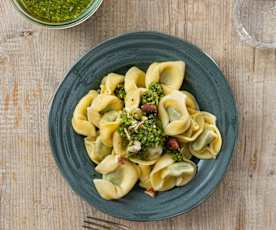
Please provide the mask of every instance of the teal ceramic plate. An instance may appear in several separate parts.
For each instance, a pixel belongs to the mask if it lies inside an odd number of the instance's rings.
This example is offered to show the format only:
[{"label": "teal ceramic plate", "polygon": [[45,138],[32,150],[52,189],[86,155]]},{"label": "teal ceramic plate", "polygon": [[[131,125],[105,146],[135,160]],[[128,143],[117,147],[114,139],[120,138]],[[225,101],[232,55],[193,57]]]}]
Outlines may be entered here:
[{"label": "teal ceramic plate", "polygon": [[[172,217],[187,212],[199,204],[211,194],[222,178],[228,166],[233,153],[237,137],[238,127],[238,116],[233,96],[228,84],[218,66],[205,54],[201,50],[189,43],[171,36],[154,32],[137,32],[122,35],[104,42],[91,50],[72,67],[59,87],[53,100],[49,115],[49,138],[53,154],[60,170],[74,191],[91,204],[106,213],[119,218],[138,221],[152,221]],[[154,198],[147,196],[137,185],[125,198],[115,201],[107,201],[100,198],[92,182],[92,178],[100,176],[94,171],[94,166],[88,157],[83,142],[83,138],[74,132],[71,125],[71,120],[74,109],[79,100],[91,89],[98,89],[101,79],[109,72],[125,73],[128,68],[135,65],[145,70],[153,61],[182,60],[187,64],[186,79],[182,87],[193,93],[196,97],[202,110],[206,110],[216,115],[217,119],[217,124],[222,134],[223,144],[220,154],[216,160],[201,160],[197,162],[198,172],[194,179],[187,185],[183,187],[175,188],[170,191],[160,193]]]}]

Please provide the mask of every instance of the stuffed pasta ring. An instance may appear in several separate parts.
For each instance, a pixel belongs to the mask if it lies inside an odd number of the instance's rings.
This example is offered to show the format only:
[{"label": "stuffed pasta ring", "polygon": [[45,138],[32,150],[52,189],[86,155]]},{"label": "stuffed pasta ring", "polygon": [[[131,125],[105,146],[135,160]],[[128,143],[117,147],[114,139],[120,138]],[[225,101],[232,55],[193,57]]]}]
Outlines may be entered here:
[{"label": "stuffed pasta ring", "polygon": [[222,138],[219,130],[216,125],[216,118],[213,114],[206,112],[199,112],[199,116],[203,117],[204,123],[204,127],[202,132],[195,141],[189,144],[189,149],[192,155],[193,155],[200,159],[215,159],[218,154],[221,148],[222,144]]},{"label": "stuffed pasta ring", "polygon": [[102,79],[101,86],[100,85],[101,90],[101,94],[114,94],[114,92],[116,88],[118,85],[123,83],[124,81],[124,76],[122,75],[117,74],[113,73],[111,73]]},{"label": "stuffed pasta ring", "polygon": [[151,147],[146,150],[143,158],[139,157],[139,155],[129,156],[129,160],[140,165],[152,165],[156,163],[159,159],[162,153],[162,147],[158,146],[154,147]]},{"label": "stuffed pasta ring", "polygon": [[126,92],[127,93],[133,90],[135,90],[139,88],[145,88],[145,74],[143,71],[136,67],[131,67],[126,74],[125,79],[124,87]]},{"label": "stuffed pasta ring", "polygon": [[184,90],[182,91],[181,92],[186,95],[187,98],[186,103],[187,109],[189,113],[190,114],[192,115],[198,112],[199,110],[199,106],[195,98],[190,92]]},{"label": "stuffed pasta ring", "polygon": [[203,131],[205,123],[204,120],[204,118],[200,112],[198,112],[191,116],[191,124],[188,130],[185,131],[185,132],[175,136],[181,143],[186,143],[194,141]]},{"label": "stuffed pasta ring", "polygon": [[185,69],[185,63],[182,61],[172,61],[170,62],[154,63],[150,65],[146,73],[145,84],[146,82],[146,87],[148,88],[151,83],[155,82],[160,83],[163,88],[165,94],[168,94],[174,90],[178,90],[181,86],[184,79]]},{"label": "stuffed pasta ring", "polygon": [[92,123],[97,127],[99,128],[100,124],[100,121],[104,113],[114,110],[117,111],[122,110],[123,106],[123,104],[121,100],[117,97],[113,95],[101,94],[94,99],[94,100],[91,105],[88,109],[87,113],[88,117],[88,120]]},{"label": "stuffed pasta ring", "polygon": [[78,134],[91,137],[95,137],[96,135],[96,130],[94,125],[90,122],[88,120],[87,110],[88,108],[96,97],[97,97],[98,93],[94,90],[90,90],[89,93],[80,100],[75,109],[73,114],[72,123],[73,128]]},{"label": "stuffed pasta ring", "polygon": [[140,169],[140,174],[139,181],[140,179],[139,186],[146,189],[146,190],[150,190],[148,189],[152,188],[150,180],[151,166],[147,165],[138,165]]},{"label": "stuffed pasta ring", "polygon": [[134,89],[126,93],[125,102],[125,108],[127,111],[131,111],[135,109],[139,108],[141,97],[144,93],[147,90],[144,88],[136,88],[138,89]]},{"label": "stuffed pasta ring", "polygon": [[135,164],[131,163],[127,160],[125,160],[121,163],[118,156],[114,155],[109,155],[94,169],[103,175],[102,179],[94,179],[93,181],[95,185],[96,189],[102,198],[107,199],[105,200],[119,199],[126,195],[133,188],[137,181],[139,177],[139,170]]},{"label": "stuffed pasta ring", "polygon": [[104,114],[101,119],[100,122],[99,126],[100,130],[100,137],[103,144],[107,146],[112,147],[113,143],[113,135],[119,126],[120,124],[120,112],[113,110]]},{"label": "stuffed pasta ring", "polygon": [[122,138],[118,132],[116,131],[113,135],[113,145],[114,153],[119,156],[127,156],[127,148],[128,142]]},{"label": "stuffed pasta ring", "polygon": [[191,154],[200,159],[215,159],[219,152],[221,148],[222,144],[222,140],[221,135],[218,129],[215,125],[205,125],[204,131],[201,134],[194,142],[189,145],[189,149],[191,153]]},{"label": "stuffed pasta ring", "polygon": [[94,163],[98,164],[108,155],[112,153],[112,147],[106,146],[106,145],[102,143],[100,136],[99,135],[96,139],[94,138],[85,138],[84,143],[85,143],[85,147],[89,157]]},{"label": "stuffed pasta ring", "polygon": [[191,181],[191,179],[195,176],[196,172],[196,165],[191,161],[187,160],[179,162],[175,162],[170,155],[166,154],[164,154],[155,165],[150,175],[150,180],[152,187],[155,191],[166,191],[171,189],[176,186],[182,186],[186,184]]},{"label": "stuffed pasta ring", "polygon": [[172,136],[180,134],[185,132],[190,126],[191,119],[186,106],[186,101],[187,97],[182,93],[178,91],[173,91],[173,92],[163,97],[160,101],[158,111],[159,109],[159,115],[162,122],[163,128],[166,135]]}]

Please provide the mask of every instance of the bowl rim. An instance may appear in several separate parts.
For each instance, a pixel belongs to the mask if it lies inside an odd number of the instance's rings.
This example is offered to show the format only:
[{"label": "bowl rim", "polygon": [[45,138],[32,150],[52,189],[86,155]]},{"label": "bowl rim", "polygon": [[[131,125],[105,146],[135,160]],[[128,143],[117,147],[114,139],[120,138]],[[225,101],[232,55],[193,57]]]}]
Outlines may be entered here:
[{"label": "bowl rim", "polygon": [[[117,218],[130,221],[139,222],[144,222],[159,221],[168,219],[189,213],[190,211],[199,206],[211,196],[218,187],[218,186],[222,181],[224,177],[227,172],[236,150],[239,138],[239,128],[240,124],[239,117],[239,112],[236,101],[230,86],[227,80],[224,76],[215,60],[211,56],[201,49],[193,44],[187,41],[175,36],[169,34],[153,31],[140,31],[136,32],[128,32],[113,36],[102,41],[95,46],[89,49],[86,53],[82,55],[73,63],[69,69],[65,74],[65,78],[61,81],[55,90],[49,104],[48,117],[48,142],[51,148],[51,151],[53,155],[57,165],[66,182],[75,193],[89,204],[104,213]],[[160,217],[147,219],[143,218],[135,218],[113,213],[106,210],[97,205],[92,204],[86,197],[82,195],[80,190],[76,187],[72,186],[68,179],[59,162],[58,161],[57,157],[54,153],[54,149],[52,143],[50,123],[50,117],[52,112],[53,104],[59,90],[66,79],[72,71],[75,65],[77,64],[84,58],[92,51],[110,41],[135,34],[144,35],[153,35],[158,36],[163,38],[172,39],[182,43],[184,42],[205,55],[216,66],[217,70],[224,79],[226,85],[229,89],[230,96],[233,100],[236,121],[235,137],[233,146],[231,146],[231,154],[223,172],[218,180],[213,185],[211,190],[203,195],[201,199],[189,208],[183,211],[180,211],[174,214],[167,214]]]},{"label": "bowl rim", "polygon": [[20,0],[10,0],[12,4],[18,13],[31,23],[55,30],[64,29],[70,28],[78,25],[87,20],[93,15],[94,15],[99,8],[102,4],[104,0],[91,0],[93,1],[91,5],[84,10],[83,13],[76,18],[72,20],[62,22],[58,23],[53,23],[44,21],[37,18],[28,13],[27,11],[22,8],[18,2]]}]

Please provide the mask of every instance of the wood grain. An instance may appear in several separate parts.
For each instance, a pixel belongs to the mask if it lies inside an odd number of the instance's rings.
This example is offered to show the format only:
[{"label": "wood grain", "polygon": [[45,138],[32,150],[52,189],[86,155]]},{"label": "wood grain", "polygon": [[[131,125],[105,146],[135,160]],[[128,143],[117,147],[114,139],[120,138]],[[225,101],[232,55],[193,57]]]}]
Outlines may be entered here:
[{"label": "wood grain", "polygon": [[[31,24],[23,19],[13,8],[9,0],[2,0],[0,6],[0,152],[0,230],[50,229],[57,230],[63,229],[70,230],[80,229],[83,219],[87,214],[123,223],[135,230],[141,229],[164,230],[222,230],[226,229],[244,230],[275,229],[276,223],[276,74],[276,51],[271,49],[255,49],[241,43],[235,32],[232,21],[233,13],[233,0],[105,0],[102,6],[91,19],[75,28],[57,31],[45,29]],[[129,31],[140,31],[142,30],[155,30],[178,36],[195,44],[211,55],[218,63],[232,87],[240,113],[240,125],[239,142],[233,160],[225,177],[212,196],[199,207],[187,214],[163,221],[148,223],[133,223],[115,219],[96,210],[73,193],[60,174],[51,154],[47,138],[47,116],[49,104],[57,86],[70,66],[86,51],[105,39]]]}]

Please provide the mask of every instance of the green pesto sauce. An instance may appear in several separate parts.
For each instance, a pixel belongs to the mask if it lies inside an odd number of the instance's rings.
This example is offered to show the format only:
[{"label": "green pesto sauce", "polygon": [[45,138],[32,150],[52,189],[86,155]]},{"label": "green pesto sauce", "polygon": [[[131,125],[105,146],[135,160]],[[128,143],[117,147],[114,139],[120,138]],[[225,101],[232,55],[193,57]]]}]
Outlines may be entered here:
[{"label": "green pesto sauce", "polygon": [[165,137],[161,121],[160,120],[157,116],[153,115],[149,115],[142,125],[140,125],[136,130],[130,127],[134,126],[140,122],[140,121],[136,120],[131,114],[124,111],[121,115],[121,120],[120,125],[118,129],[118,131],[122,138],[127,139],[127,137],[125,131],[126,130],[128,131],[131,141],[136,141],[140,142],[141,145],[143,150],[149,147],[160,146],[164,146],[165,138]]},{"label": "green pesto sauce", "polygon": [[125,92],[124,85],[123,84],[119,84],[116,88],[114,93],[116,96],[122,100],[124,100],[126,95],[126,90]]},{"label": "green pesto sauce", "polygon": [[63,22],[74,19],[81,15],[84,11],[90,4],[93,0],[21,0],[27,11],[33,16],[41,20],[54,23],[57,22]]},{"label": "green pesto sauce", "polygon": [[153,82],[149,85],[149,86],[147,91],[142,95],[141,100],[141,105],[146,104],[153,104],[158,105],[160,101],[160,100],[164,95],[164,93],[162,87],[159,83]]}]

